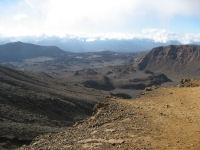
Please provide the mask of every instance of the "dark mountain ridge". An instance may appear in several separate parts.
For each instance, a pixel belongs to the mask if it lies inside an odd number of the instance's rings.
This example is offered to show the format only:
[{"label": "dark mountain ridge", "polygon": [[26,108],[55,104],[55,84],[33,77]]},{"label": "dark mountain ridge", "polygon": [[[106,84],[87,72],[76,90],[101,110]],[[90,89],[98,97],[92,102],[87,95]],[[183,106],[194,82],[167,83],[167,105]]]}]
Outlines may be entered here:
[{"label": "dark mountain ridge", "polygon": [[153,49],[145,56],[137,61],[135,64],[140,70],[149,70],[157,72],[161,72],[166,73],[171,75],[188,76],[198,76],[200,72],[200,46],[196,45],[168,45],[170,46],[162,47],[158,47]]},{"label": "dark mountain ridge", "polygon": [[62,50],[55,46],[42,46],[31,44],[19,42],[13,42],[15,43],[10,43],[2,45],[0,45],[0,62],[7,62],[11,61],[12,62],[17,61],[21,61],[25,59],[27,59],[39,57],[56,57],[60,55],[67,53],[63,51]]}]

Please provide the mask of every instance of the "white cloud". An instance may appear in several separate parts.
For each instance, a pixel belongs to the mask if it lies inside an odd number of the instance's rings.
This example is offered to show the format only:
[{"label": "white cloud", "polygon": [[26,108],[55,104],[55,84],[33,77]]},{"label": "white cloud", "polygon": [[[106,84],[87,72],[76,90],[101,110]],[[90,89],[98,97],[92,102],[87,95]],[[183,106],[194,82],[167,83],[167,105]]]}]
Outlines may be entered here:
[{"label": "white cloud", "polygon": [[[191,16],[200,17],[200,4],[199,0],[41,0],[23,0],[11,7],[12,9],[8,10],[9,13],[2,14],[0,9],[0,34],[7,36],[24,36],[28,35],[33,36],[38,36],[43,35],[65,37],[66,34],[71,35],[90,37],[92,40],[97,37],[101,39],[130,39],[135,37],[152,39],[159,42],[165,42],[171,40],[180,40],[186,43],[192,40],[198,41],[200,38],[199,34],[186,33],[179,34],[162,29],[164,27],[155,27],[158,29],[148,29],[142,30],[144,24],[148,24],[145,21],[152,17],[159,18],[160,22],[167,23],[176,15]],[[137,32],[139,34],[133,34],[136,30],[134,24],[141,26],[141,33]],[[131,27],[124,32],[127,26]]]},{"label": "white cloud", "polygon": [[128,40],[135,39],[133,38],[140,39],[149,39],[155,41],[155,42],[166,43],[170,41],[178,41],[182,43],[183,44],[187,44],[195,42],[200,42],[200,33],[197,34],[191,33],[184,34],[171,32],[164,29],[159,29],[154,28],[150,29],[143,29],[141,33],[135,34],[116,33],[109,33],[91,34],[81,34],[67,35],[64,37],[62,38],[78,38],[76,39],[85,38],[87,42],[88,41],[94,41],[98,39],[104,40],[113,39],[122,40],[120,39]]},{"label": "white cloud", "polygon": [[123,14],[125,14],[132,10],[132,5],[136,2],[132,0],[76,0],[49,0],[46,6],[46,11],[45,26],[50,30],[46,31],[51,34],[55,34],[57,33],[62,34],[64,31],[64,33],[87,32],[102,32],[102,30],[106,30],[109,31],[105,28],[109,28],[115,24],[116,24],[120,22],[122,23]]},{"label": "white cloud", "polygon": [[34,7],[33,2],[32,4],[31,0],[24,0],[27,5],[33,9]]},{"label": "white cloud", "polygon": [[27,18],[27,15],[25,14],[18,14],[16,15],[12,18],[16,21],[21,21],[26,18]]},{"label": "white cloud", "polygon": [[141,34],[136,35],[135,37],[138,38],[142,38],[151,39],[155,41],[155,42],[159,42],[164,43],[171,41],[178,41],[182,43],[183,44],[187,44],[195,42],[200,42],[200,33],[195,33],[197,34],[191,33],[182,34],[184,33],[178,33],[167,31],[164,29],[144,29]]},{"label": "white cloud", "polygon": [[[142,30],[142,34],[140,36],[143,38],[152,39],[156,42],[160,42],[165,43],[169,41],[170,40],[177,40],[175,36],[175,34],[168,32],[164,29],[157,29],[153,28],[155,29],[144,29]],[[172,37],[170,36],[173,35]]]},{"label": "white cloud", "polygon": [[184,36],[180,36],[179,38],[182,43],[187,44],[194,42],[200,42],[200,33],[196,34],[190,33],[186,34]]},{"label": "white cloud", "polygon": [[86,39],[86,42],[92,42],[96,40],[95,38],[90,38]]},{"label": "white cloud", "polygon": [[[140,0],[140,6],[136,8],[148,12],[154,12],[158,14],[156,15],[159,15],[164,18],[167,17],[171,17],[175,15],[194,15],[200,17],[200,4],[199,0]],[[143,10],[142,8],[143,6]]]}]

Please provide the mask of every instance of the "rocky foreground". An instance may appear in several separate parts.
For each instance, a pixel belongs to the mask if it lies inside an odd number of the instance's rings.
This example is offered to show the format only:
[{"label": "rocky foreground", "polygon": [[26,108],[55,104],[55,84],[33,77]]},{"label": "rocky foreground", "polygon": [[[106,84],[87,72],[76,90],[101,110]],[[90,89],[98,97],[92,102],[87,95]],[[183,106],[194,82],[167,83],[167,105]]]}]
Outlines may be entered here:
[{"label": "rocky foreground", "polygon": [[140,150],[143,149],[160,149],[158,150],[167,149],[171,150],[174,149],[200,149],[200,91],[200,87],[194,86],[184,87],[184,83],[182,81],[182,87],[168,87],[155,89],[146,91],[142,97],[134,100],[127,100],[111,98],[95,106],[93,116],[86,120],[78,123],[68,130],[67,131],[53,134],[48,134],[38,137],[28,146],[21,147],[20,150],[56,149],[67,149],[71,150],[76,149],[86,150],[99,149],[110,150],[119,149],[123,150],[136,149]]}]

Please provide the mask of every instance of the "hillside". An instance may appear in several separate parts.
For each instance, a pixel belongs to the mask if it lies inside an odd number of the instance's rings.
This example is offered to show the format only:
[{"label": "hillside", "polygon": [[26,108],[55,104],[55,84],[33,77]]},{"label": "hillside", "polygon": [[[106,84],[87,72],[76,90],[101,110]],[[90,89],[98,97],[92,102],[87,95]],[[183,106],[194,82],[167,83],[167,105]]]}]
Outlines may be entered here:
[{"label": "hillside", "polygon": [[83,87],[67,82],[57,82],[54,76],[43,73],[39,73],[23,72],[0,66],[0,149],[6,148],[9,149],[14,148],[22,144],[29,143],[35,136],[43,134],[48,132],[57,132],[72,125],[76,122],[90,116],[92,112],[92,108],[96,103],[102,99],[104,94],[101,97],[101,93],[95,90],[86,89]]},{"label": "hillside", "polygon": [[145,92],[146,94],[140,98],[132,100],[114,99],[116,98],[107,99],[106,101],[95,106],[93,116],[85,121],[78,123],[64,132],[53,134],[49,134],[38,137],[28,146],[25,146],[19,149],[22,150],[52,149],[79,149],[83,150],[90,149],[102,149],[109,150],[122,149],[120,150],[129,149],[158,149],[162,150],[181,149],[185,150],[194,149],[198,150],[200,146],[199,142],[200,134],[199,136],[200,126],[199,127],[200,120],[199,116],[200,100],[200,87],[190,87],[188,88],[183,86],[182,88],[171,87],[165,88],[160,88],[149,92]]},{"label": "hillside", "polygon": [[136,65],[142,70],[149,70],[157,72],[162,72],[168,74],[166,75],[175,76],[179,76],[179,81],[181,76],[182,77],[198,77],[200,72],[200,66],[199,68],[200,62],[200,46],[194,45],[179,45],[177,46],[173,45],[169,45],[171,46],[162,47],[158,47],[151,50],[148,54],[138,61],[135,65]]},{"label": "hillside", "polygon": [[122,66],[108,67],[96,69],[89,69],[72,72],[65,72],[39,73],[19,71],[6,67],[0,66],[0,143],[0,149],[12,149],[28,143],[35,137],[42,134],[63,131],[78,121],[85,119],[92,115],[92,109],[95,104],[103,101],[105,97],[116,96],[114,97],[129,99],[137,97],[142,90],[152,85],[159,86],[172,81],[163,74],[155,74],[152,72],[146,72],[134,69],[130,64],[126,66]]}]

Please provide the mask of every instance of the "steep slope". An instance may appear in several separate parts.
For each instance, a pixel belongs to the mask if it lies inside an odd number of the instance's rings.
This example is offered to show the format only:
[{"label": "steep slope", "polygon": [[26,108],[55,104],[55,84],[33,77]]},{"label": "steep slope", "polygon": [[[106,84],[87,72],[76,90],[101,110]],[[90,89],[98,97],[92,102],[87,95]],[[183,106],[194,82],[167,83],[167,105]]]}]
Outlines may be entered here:
[{"label": "steep slope", "polygon": [[56,81],[53,76],[45,74],[30,73],[19,71],[4,67],[0,66],[0,149],[6,148],[10,149],[22,144],[29,142],[36,136],[44,133],[51,132],[57,132],[64,128],[68,127],[74,124],[75,122],[85,118],[91,115],[93,105],[98,101],[97,96],[101,100],[101,96],[94,90],[92,95],[92,90],[85,90],[81,87],[65,82],[61,83]]},{"label": "steep slope", "polygon": [[189,77],[198,76],[200,72],[200,66],[199,68],[200,62],[200,46],[194,45],[179,45],[177,46],[173,45],[169,45],[171,46],[163,47],[158,47],[151,50],[146,56],[139,60],[138,59],[137,66],[142,70],[150,70],[152,71],[161,72],[172,75],[187,76]]},{"label": "steep slope", "polygon": [[95,106],[93,116],[89,119],[79,123],[64,132],[53,134],[49,134],[36,138],[31,145],[20,148],[20,150],[55,149],[76,149],[85,150],[89,149],[93,150],[96,149],[113,150],[118,149],[122,150],[127,149],[141,149],[166,150],[177,149],[190,150],[188,149],[198,150],[200,146],[200,137],[199,133],[200,129],[199,123],[200,123],[199,111],[200,105],[200,87],[187,88],[183,87],[184,88],[162,88],[146,93],[146,95],[140,98],[134,100],[110,99]]},{"label": "steep slope", "polygon": [[42,46],[31,44],[24,43],[20,42],[16,42],[14,43],[9,43],[4,45],[0,45],[0,62],[12,62],[21,61],[25,59],[28,59],[40,57],[55,57],[60,55],[65,54],[65,52],[54,46]]}]

